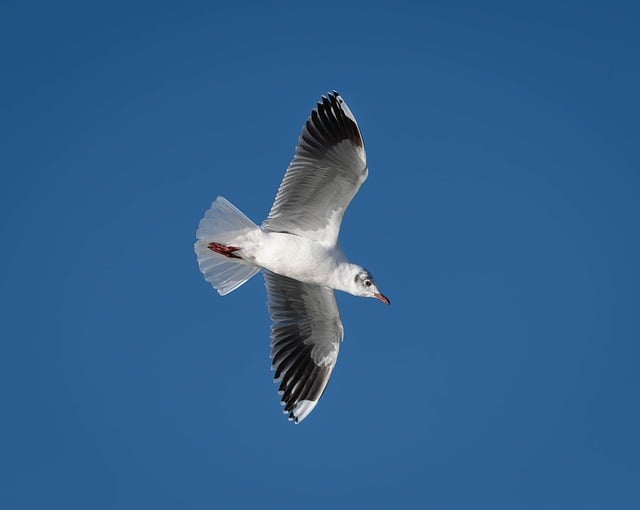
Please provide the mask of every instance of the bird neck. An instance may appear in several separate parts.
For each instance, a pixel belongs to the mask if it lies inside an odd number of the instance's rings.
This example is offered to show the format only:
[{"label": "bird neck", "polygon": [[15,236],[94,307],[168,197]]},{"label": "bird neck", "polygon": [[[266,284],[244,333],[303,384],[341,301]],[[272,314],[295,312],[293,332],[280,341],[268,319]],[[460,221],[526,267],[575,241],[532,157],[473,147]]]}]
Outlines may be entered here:
[{"label": "bird neck", "polygon": [[339,290],[355,295],[357,295],[356,291],[357,289],[355,278],[357,274],[364,270],[359,265],[347,261],[343,261],[337,265],[334,271],[332,288]]}]

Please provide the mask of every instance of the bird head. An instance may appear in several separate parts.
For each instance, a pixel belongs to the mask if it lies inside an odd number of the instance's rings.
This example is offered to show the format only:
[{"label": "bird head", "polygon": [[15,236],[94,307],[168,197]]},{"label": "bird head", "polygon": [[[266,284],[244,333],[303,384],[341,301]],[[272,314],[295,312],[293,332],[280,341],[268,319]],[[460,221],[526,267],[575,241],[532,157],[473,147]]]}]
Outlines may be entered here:
[{"label": "bird head", "polygon": [[384,303],[390,304],[390,300],[379,291],[372,275],[367,271],[361,268],[356,274],[354,280],[355,291],[351,294],[364,297],[373,297],[378,299]]}]

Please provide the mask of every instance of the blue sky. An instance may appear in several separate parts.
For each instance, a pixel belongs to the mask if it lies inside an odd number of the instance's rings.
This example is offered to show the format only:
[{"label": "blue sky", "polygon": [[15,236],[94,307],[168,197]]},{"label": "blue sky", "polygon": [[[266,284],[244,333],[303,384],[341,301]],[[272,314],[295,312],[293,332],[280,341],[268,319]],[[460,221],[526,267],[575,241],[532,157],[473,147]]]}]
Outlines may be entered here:
[{"label": "blue sky", "polygon": [[[422,2],[314,4],[304,2],[112,4],[4,2],[0,10],[2,66],[2,183],[0,197],[3,278],[0,360],[0,507],[9,509],[280,508],[282,504],[310,508],[436,508],[441,509],[640,508],[639,242],[640,220],[638,9],[630,2]],[[224,195],[258,223],[267,215],[302,125],[321,93],[339,89],[361,124],[371,173],[343,221],[342,244],[349,257],[370,269],[394,305],[339,295],[346,336],[335,373],[320,404],[304,423],[294,427],[281,412],[269,365],[269,322],[263,281],[259,276],[223,299],[200,276],[192,248],[198,220],[217,194]]]}]

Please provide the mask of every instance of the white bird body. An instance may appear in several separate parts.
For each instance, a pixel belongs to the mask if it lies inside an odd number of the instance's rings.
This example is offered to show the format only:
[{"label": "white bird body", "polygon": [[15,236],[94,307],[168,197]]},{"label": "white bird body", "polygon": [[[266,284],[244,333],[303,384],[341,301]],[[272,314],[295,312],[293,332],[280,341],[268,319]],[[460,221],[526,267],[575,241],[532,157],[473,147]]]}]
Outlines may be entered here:
[{"label": "white bird body", "polygon": [[344,212],[368,174],[363,140],[353,114],[338,93],[334,92],[320,101],[303,127],[294,158],[284,177],[268,218],[260,228],[223,197],[217,198],[200,222],[196,235],[195,249],[200,269],[206,278],[222,296],[232,292],[262,269],[269,297],[269,308],[273,320],[271,354],[276,381],[280,381],[280,391],[285,411],[297,423],[307,417],[323,394],[336,362],[343,335],[343,327],[333,290],[340,290],[357,296],[374,297],[388,304],[389,300],[378,290],[371,275],[363,268],[348,261],[337,240]]},{"label": "white bird body", "polygon": [[[248,234],[244,240],[239,240],[237,246],[243,247],[236,254],[246,261],[254,265],[268,270],[274,273],[306,283],[326,286],[333,289],[348,292],[352,288],[348,283],[350,279],[346,275],[353,273],[355,265],[350,263],[339,245],[329,246],[319,242],[291,234],[275,232],[265,232],[259,228]],[[363,269],[357,266],[361,272]]]}]

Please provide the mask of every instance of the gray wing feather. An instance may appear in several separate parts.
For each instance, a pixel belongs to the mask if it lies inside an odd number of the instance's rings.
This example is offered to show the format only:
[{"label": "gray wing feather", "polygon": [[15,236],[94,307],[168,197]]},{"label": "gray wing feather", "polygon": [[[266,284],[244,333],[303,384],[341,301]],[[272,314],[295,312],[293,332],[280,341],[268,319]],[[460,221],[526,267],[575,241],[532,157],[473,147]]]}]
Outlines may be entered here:
[{"label": "gray wing feather", "polygon": [[275,371],[274,379],[280,382],[281,401],[284,406],[284,412],[297,423],[305,418],[313,409],[324,392],[336,362],[343,335],[343,328],[333,290],[321,286],[303,283],[265,270],[263,270],[269,301],[269,310],[273,321],[271,349],[272,367]]},{"label": "gray wing feather", "polygon": [[340,95],[335,91],[316,105],[302,130],[294,158],[288,168],[268,217],[263,224],[264,230],[274,232],[287,232],[330,244],[336,244],[344,212],[366,178],[368,172],[363,139],[354,116]]}]

